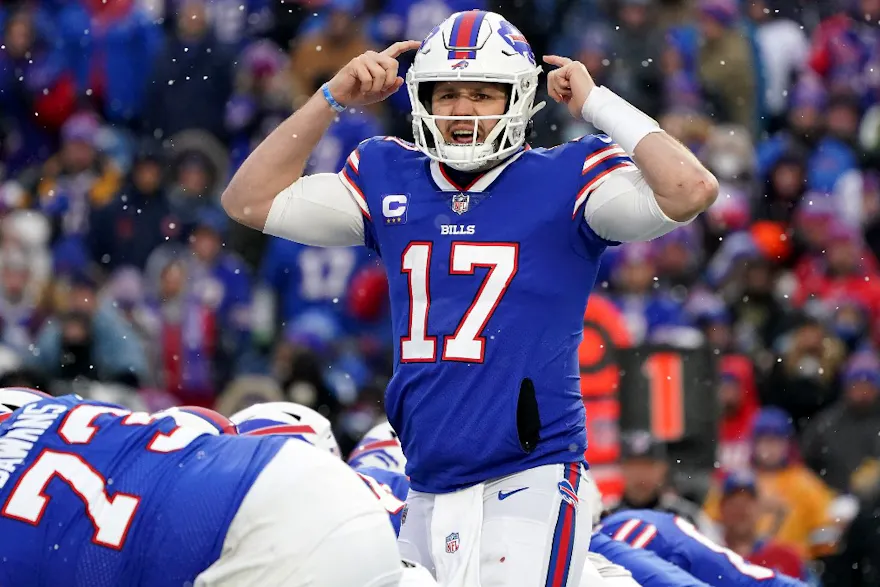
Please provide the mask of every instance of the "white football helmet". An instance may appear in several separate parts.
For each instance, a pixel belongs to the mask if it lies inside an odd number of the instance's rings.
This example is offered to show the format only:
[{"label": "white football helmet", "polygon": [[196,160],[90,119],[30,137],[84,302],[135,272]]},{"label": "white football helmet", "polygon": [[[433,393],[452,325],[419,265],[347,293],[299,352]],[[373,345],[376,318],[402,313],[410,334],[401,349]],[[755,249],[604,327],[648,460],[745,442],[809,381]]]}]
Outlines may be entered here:
[{"label": "white football helmet", "polygon": [[[544,102],[534,105],[541,67],[536,65],[534,53],[524,36],[502,16],[496,13],[475,10],[454,14],[432,30],[422,43],[407,74],[406,82],[412,108],[415,145],[429,157],[462,171],[475,171],[490,167],[518,151],[525,142],[528,124],[534,114],[544,107]],[[507,109],[504,114],[493,116],[435,116],[430,112],[432,83],[439,81],[477,81],[506,84],[510,86]],[[436,124],[437,120],[462,120],[474,123],[473,139],[470,144],[451,144],[446,142]],[[482,144],[477,142],[477,127],[480,120],[498,120]]]},{"label": "white football helmet", "polygon": [[389,423],[385,421],[369,430],[349,455],[348,462],[352,468],[365,467],[373,467],[398,473],[405,474],[406,459],[403,453],[398,436]]},{"label": "white football helmet", "polygon": [[330,421],[322,415],[310,408],[293,402],[267,402],[253,405],[232,415],[229,419],[238,426],[239,433],[245,435],[281,434],[298,437],[313,445],[341,458],[341,452],[332,430]]},{"label": "white football helmet", "polygon": [[9,387],[7,388],[0,388],[0,422],[6,419],[15,411],[27,404],[53,397],[41,391],[35,389],[19,387]]}]

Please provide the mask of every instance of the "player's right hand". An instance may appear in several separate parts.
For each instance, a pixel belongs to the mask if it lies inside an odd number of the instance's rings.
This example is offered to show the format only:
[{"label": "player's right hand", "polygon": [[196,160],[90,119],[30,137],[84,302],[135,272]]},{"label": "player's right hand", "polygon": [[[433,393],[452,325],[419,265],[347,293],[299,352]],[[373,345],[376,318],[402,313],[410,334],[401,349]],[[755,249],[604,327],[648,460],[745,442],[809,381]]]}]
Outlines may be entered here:
[{"label": "player's right hand", "polygon": [[380,53],[369,51],[353,59],[328,82],[328,89],[337,102],[347,107],[368,105],[384,100],[394,93],[403,85],[404,81],[398,74],[398,57],[405,52],[417,49],[421,43],[413,40],[396,42]]}]

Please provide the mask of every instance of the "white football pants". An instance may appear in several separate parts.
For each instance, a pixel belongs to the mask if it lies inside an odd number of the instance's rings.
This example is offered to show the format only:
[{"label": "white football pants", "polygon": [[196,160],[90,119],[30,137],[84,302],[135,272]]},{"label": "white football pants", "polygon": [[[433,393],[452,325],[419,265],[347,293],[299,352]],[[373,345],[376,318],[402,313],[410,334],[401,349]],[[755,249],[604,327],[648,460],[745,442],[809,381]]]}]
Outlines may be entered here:
[{"label": "white football pants", "polygon": [[591,502],[587,486],[593,479],[583,475],[582,464],[545,465],[448,494],[429,494],[410,490],[398,542],[402,558],[423,564],[435,577],[442,587],[580,587],[592,530]]},{"label": "white football pants", "polygon": [[401,561],[388,515],[360,478],[341,460],[304,442],[290,439],[266,466],[246,495],[228,530],[220,558],[197,578],[193,587],[397,587],[402,571]]}]

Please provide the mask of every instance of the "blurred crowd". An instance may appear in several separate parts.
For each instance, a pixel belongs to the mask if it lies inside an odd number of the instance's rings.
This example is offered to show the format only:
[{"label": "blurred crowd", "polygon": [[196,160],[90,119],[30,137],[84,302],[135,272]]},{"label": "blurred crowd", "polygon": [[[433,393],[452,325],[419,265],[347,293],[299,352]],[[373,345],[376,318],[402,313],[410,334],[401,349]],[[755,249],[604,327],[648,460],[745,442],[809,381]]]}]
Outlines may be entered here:
[{"label": "blurred crowd", "polygon": [[[231,414],[242,403],[282,397],[318,408],[332,419],[345,452],[380,415],[382,393],[393,363],[385,279],[379,261],[364,249],[317,249],[271,238],[230,223],[217,204],[225,183],[259,141],[352,57],[401,39],[420,39],[453,11],[482,7],[504,13],[529,38],[536,54],[564,54],[583,61],[595,79],[631,101],[694,151],[722,183],[718,202],[696,222],[656,241],[608,250],[595,291],[617,305],[635,344],[710,345],[720,364],[717,482],[699,506],[674,495],[663,445],[648,437],[624,442],[624,504],[679,509],[732,549],[829,586],[880,584],[880,389],[880,20],[880,0],[397,0],[1,0],[0,19],[0,385],[33,385],[58,393],[73,391],[151,411],[175,404],[209,405]],[[313,154],[307,172],[336,172],[359,141],[381,133],[411,138],[408,95],[400,91],[385,103],[341,114]],[[547,146],[595,131],[553,104],[537,115],[532,145]]]}]

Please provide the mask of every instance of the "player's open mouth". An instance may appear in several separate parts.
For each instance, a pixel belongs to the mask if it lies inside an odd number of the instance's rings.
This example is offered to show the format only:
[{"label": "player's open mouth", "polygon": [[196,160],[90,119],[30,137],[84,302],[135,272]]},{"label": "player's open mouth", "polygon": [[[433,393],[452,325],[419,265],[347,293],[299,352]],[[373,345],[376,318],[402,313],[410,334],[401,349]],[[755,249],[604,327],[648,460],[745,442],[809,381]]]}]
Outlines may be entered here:
[{"label": "player's open mouth", "polygon": [[[452,130],[452,142],[455,144],[472,144],[474,140],[474,134],[472,130]],[[479,141],[479,134],[476,139]]]}]

